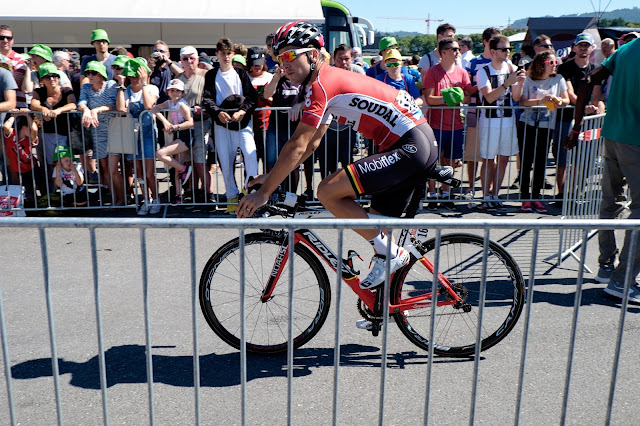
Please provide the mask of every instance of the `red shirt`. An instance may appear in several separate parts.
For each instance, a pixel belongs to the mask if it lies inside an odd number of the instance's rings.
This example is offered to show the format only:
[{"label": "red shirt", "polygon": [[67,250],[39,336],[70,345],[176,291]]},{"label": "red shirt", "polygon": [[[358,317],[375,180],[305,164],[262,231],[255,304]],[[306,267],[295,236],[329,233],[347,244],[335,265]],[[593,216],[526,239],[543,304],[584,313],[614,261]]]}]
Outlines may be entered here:
[{"label": "red shirt", "polygon": [[20,55],[15,52],[12,49],[6,57],[10,59],[10,62],[13,69],[13,75],[19,90],[16,91],[16,108],[22,108],[20,107],[26,108],[27,106],[25,93],[22,90],[22,84],[26,74],[28,72],[26,64],[24,58]]},{"label": "red shirt", "polygon": [[342,124],[349,124],[356,130],[361,132],[365,138],[373,139],[374,143],[383,150],[391,146],[409,130],[426,121],[420,109],[415,103],[410,94],[403,90],[399,91],[382,82],[363,75],[331,66],[321,65],[317,78],[307,90],[304,109],[301,122],[317,128],[322,124],[328,124],[333,114],[339,117],[338,121]]},{"label": "red shirt", "polygon": [[33,146],[37,144],[37,139],[32,143],[30,142],[29,137],[26,137],[17,142],[14,128],[9,136],[4,135],[4,140],[6,156],[9,161],[9,171],[16,173],[23,173],[31,171],[33,167],[31,151]]},{"label": "red shirt", "polygon": [[[441,89],[453,87],[459,87],[466,91],[471,91],[471,84],[468,72],[459,66],[455,65],[453,72],[447,73],[439,63],[427,70],[423,84],[424,89],[434,88],[433,96],[441,96]],[[434,108],[429,110],[428,120],[432,128],[447,131],[462,129],[464,125],[460,116],[460,109],[448,109]]]}]

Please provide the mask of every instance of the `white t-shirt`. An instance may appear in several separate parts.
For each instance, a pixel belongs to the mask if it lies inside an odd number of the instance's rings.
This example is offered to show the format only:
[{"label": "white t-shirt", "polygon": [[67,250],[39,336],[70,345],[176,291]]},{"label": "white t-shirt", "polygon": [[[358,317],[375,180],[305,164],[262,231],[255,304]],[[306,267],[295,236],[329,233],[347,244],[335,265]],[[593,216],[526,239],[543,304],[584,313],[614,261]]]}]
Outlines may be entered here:
[{"label": "white t-shirt", "polygon": [[461,64],[462,68],[468,68],[470,62],[474,57],[473,52],[472,54],[471,50],[468,50],[468,51],[461,55]]},{"label": "white t-shirt", "polygon": [[[486,87],[491,86],[492,91],[503,84],[508,78],[510,73],[515,69],[511,63],[503,62],[499,70],[495,69],[490,63],[486,65],[490,75],[495,84],[491,84],[490,79],[484,67],[477,69],[476,78],[480,99],[483,98],[481,90]],[[495,127],[506,127],[515,125],[515,112],[512,108],[511,116],[507,117],[500,117],[503,113],[502,109],[497,111],[498,118],[488,118],[483,111],[478,113],[481,123],[486,126]],[[514,83],[514,85],[507,90],[503,92],[495,102],[495,106],[513,105],[511,98],[511,92],[518,83]]]},{"label": "white t-shirt", "polygon": [[[548,95],[558,96],[562,93],[567,90],[567,85],[565,79],[559,74],[557,74],[545,80],[532,80],[528,75],[524,83],[523,90],[523,96],[530,100],[537,99],[541,99]],[[528,125],[544,128],[554,128],[557,111],[551,111],[547,108],[526,108],[520,119]]]},{"label": "white t-shirt", "polygon": [[[61,167],[60,169],[61,173],[61,178],[62,184],[60,188],[62,195],[67,195],[75,193],[77,189],[77,184],[73,170],[69,171],[66,170]],[[79,174],[83,173],[82,165],[74,162],[74,165]],[[55,180],[57,173],[57,168],[54,168],[52,176]]]},{"label": "white t-shirt", "polygon": [[251,81],[253,86],[256,87],[266,86],[272,79],[273,78],[273,74],[264,72],[261,76],[257,77],[252,77],[250,76]]},{"label": "white t-shirt", "polygon": [[228,97],[232,95],[239,95],[243,96],[242,84],[239,76],[237,72],[234,68],[232,68],[226,72],[218,71],[215,79],[216,97],[216,104],[219,105]]},{"label": "white t-shirt", "polygon": [[[125,93],[125,100],[132,102],[142,102],[142,90],[146,89],[148,94],[156,97],[156,100],[159,96],[159,91],[158,87],[154,85],[149,84],[142,87],[144,88],[136,93],[131,90],[127,90],[123,93]],[[129,92],[131,92],[131,96],[129,96]]]}]

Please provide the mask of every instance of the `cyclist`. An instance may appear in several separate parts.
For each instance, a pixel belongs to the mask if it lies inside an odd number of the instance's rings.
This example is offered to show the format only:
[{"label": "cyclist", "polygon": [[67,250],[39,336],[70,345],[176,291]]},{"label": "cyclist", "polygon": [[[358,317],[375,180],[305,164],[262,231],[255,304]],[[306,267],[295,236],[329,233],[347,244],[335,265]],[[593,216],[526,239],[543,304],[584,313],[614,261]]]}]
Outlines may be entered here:
[{"label": "cyclist", "polygon": [[[270,172],[255,179],[248,185],[262,184],[261,188],[241,199],[236,214],[241,218],[250,216],[268,201],[270,195],[288,175],[316,150],[334,114],[340,123],[351,125],[379,147],[378,153],[359,160],[325,178],[319,185],[317,195],[321,203],[337,218],[368,218],[366,211],[355,200],[359,195],[372,194],[370,212],[399,218],[407,206],[416,185],[426,182],[437,161],[438,151],[434,133],[410,94],[373,79],[335,67],[331,67],[325,61],[323,36],[316,25],[305,21],[294,21],[280,27],[274,36],[273,51],[292,84],[303,84],[298,101],[304,103],[302,117],[294,134],[284,146],[274,167]],[[409,263],[409,253],[377,229],[360,229],[355,231],[371,243],[375,252],[370,273],[360,284],[362,288],[373,288],[383,283],[385,274],[384,264],[387,245],[391,246],[390,268],[392,273]]]}]

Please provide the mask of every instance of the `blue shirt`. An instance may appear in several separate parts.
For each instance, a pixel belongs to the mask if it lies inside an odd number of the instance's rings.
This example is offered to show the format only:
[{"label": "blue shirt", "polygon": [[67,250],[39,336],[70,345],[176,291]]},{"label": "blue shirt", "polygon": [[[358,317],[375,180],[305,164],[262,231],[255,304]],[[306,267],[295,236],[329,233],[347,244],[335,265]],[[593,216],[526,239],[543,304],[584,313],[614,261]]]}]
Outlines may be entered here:
[{"label": "blue shirt", "polygon": [[416,80],[412,75],[406,74],[401,74],[401,80],[394,80],[388,76],[388,72],[385,71],[383,74],[376,76],[376,79],[381,81],[399,90],[405,90],[415,99],[420,97],[420,93],[417,87]]}]

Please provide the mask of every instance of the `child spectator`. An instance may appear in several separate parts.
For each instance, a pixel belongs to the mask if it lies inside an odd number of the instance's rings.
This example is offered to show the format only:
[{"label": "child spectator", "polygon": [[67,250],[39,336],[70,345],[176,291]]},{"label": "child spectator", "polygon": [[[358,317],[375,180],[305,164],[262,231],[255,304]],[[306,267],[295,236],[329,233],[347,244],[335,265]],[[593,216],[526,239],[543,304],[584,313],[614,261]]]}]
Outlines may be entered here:
[{"label": "child spectator", "polygon": [[60,145],[55,148],[54,155],[54,160],[55,166],[52,176],[58,188],[60,189],[62,197],[62,206],[83,206],[87,204],[87,189],[84,184],[84,179],[81,166],[73,161],[71,152],[68,146]]},{"label": "child spectator", "polygon": [[35,193],[34,177],[32,173],[33,167],[33,163],[32,148],[39,143],[37,137],[38,129],[37,124],[30,117],[23,115],[19,115],[16,119],[13,115],[3,123],[5,152],[6,158],[8,162],[9,180],[10,184],[22,185],[25,189],[25,207],[34,207]]},{"label": "child spectator", "polygon": [[[153,106],[152,111],[163,125],[164,132],[168,134],[173,134],[173,141],[167,144],[161,149],[157,151],[156,158],[168,165],[175,168],[179,173],[176,177],[176,188],[180,187],[179,180],[184,185],[191,175],[192,167],[181,163],[173,157],[189,150],[191,146],[191,132],[188,130],[194,127],[194,123],[189,106],[186,101],[182,98],[184,90],[184,84],[181,80],[173,79],[168,86],[167,91],[169,98],[166,102]],[[161,111],[167,109],[168,111],[169,121]],[[178,202],[181,202],[181,196],[176,192]]]}]

